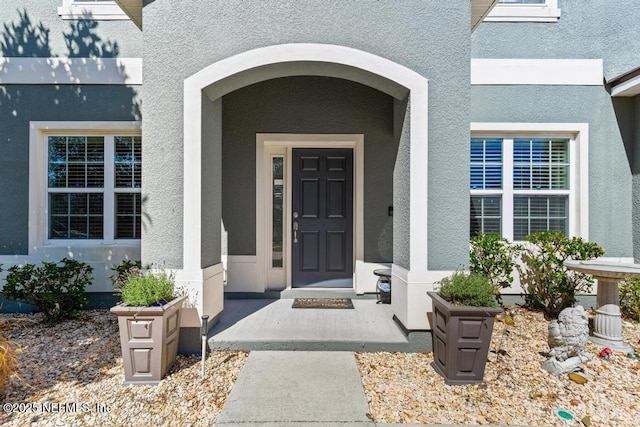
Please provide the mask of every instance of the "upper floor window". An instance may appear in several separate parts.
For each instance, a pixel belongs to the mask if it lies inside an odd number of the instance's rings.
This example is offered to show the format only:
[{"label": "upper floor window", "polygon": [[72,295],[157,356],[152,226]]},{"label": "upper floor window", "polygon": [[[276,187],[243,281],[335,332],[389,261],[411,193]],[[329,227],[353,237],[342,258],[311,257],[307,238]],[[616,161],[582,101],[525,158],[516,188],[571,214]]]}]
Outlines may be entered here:
[{"label": "upper floor window", "polygon": [[[588,227],[587,158],[587,144],[579,144],[580,138],[587,139],[586,130],[554,135],[551,131],[544,136],[541,129],[536,129],[536,134],[500,134],[496,132],[489,134],[483,129],[488,136],[472,135],[470,142],[470,235],[474,235],[479,231],[498,234],[511,240],[521,241],[529,234],[539,231],[559,231],[567,235],[576,235],[587,238]],[[520,130],[518,125],[514,125],[514,130]],[[557,128],[562,127],[555,124],[550,126]],[[484,124],[475,124],[477,128]]]},{"label": "upper floor window", "polygon": [[556,22],[560,17],[562,11],[558,7],[558,0],[499,0],[489,14],[485,17],[484,21],[521,22]]},{"label": "upper floor window", "polygon": [[97,20],[128,20],[129,18],[122,9],[118,6],[116,2],[112,0],[62,0],[62,6],[58,7],[58,15],[63,19],[75,19],[86,18]]},{"label": "upper floor window", "polygon": [[62,134],[47,136],[47,236],[49,240],[62,239],[110,240],[117,239],[140,239],[141,223],[141,137],[134,135],[78,135]]}]

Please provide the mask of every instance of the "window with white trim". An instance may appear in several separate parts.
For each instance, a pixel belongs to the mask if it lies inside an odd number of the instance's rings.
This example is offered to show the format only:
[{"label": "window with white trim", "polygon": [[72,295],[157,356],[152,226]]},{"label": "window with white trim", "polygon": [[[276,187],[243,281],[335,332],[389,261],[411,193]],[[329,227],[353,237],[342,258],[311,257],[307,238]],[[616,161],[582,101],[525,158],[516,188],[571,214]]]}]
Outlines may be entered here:
[{"label": "window with white trim", "polygon": [[560,17],[562,11],[558,7],[558,0],[499,0],[489,14],[485,17],[484,21],[507,22],[556,22]]},{"label": "window with white trim", "polygon": [[64,132],[46,135],[46,178],[47,182],[46,207],[47,216],[46,221],[47,239],[52,240],[97,240],[140,239],[141,227],[141,139],[140,135],[114,134],[77,134]]},{"label": "window with white trim", "polygon": [[62,0],[62,6],[58,7],[58,15],[63,19],[67,20],[84,19],[88,18],[96,20],[128,20],[130,19],[115,1],[111,0]]},{"label": "window with white trim", "polygon": [[479,231],[497,233],[511,240],[522,240],[529,234],[539,231],[559,231],[567,235],[571,234],[571,222],[578,222],[577,214],[572,218],[571,211],[577,197],[578,186],[571,183],[571,171],[579,166],[571,155],[573,139],[565,136],[556,137],[518,136],[509,137],[480,137],[472,136],[470,144],[470,231],[472,237]]}]

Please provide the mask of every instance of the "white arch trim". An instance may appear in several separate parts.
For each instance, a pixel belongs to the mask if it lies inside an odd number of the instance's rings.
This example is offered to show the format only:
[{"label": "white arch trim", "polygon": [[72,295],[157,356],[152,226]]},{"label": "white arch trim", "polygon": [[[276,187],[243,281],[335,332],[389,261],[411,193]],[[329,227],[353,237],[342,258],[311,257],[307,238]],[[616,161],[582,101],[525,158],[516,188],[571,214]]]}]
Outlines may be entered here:
[{"label": "white arch trim", "polygon": [[214,99],[239,88],[257,82],[279,77],[310,74],[345,78],[370,86],[401,99],[409,94],[411,158],[410,163],[410,179],[413,184],[410,189],[410,259],[411,267],[407,279],[413,282],[427,282],[427,143],[428,139],[427,124],[428,80],[414,71],[387,59],[359,50],[342,46],[322,44],[284,44],[250,50],[214,63],[186,79],[184,83],[184,182],[183,269],[190,271],[201,270],[201,167],[202,95]]}]

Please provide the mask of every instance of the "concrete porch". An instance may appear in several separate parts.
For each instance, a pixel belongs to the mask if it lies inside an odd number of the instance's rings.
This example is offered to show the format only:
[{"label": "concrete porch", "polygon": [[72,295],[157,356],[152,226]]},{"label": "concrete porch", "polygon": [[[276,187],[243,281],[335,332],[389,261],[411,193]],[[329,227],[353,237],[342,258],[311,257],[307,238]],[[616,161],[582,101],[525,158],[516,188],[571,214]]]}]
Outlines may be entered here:
[{"label": "concrete porch", "polygon": [[[416,352],[432,351],[431,331],[413,331],[408,334],[394,318],[391,305],[377,304],[374,295],[358,296],[352,291],[293,289],[271,294],[265,294],[258,298],[245,295],[225,296],[224,310],[221,314],[218,322],[209,333],[208,344],[211,351],[230,350],[263,350],[362,351],[366,352],[385,351]],[[295,298],[351,298],[355,309],[309,309],[291,308]]]}]

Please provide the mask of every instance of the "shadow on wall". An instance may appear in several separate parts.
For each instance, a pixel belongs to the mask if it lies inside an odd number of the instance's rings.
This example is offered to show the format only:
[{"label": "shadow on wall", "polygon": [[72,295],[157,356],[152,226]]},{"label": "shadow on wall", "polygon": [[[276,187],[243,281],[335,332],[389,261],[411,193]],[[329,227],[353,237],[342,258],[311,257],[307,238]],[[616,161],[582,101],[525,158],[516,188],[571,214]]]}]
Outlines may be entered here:
[{"label": "shadow on wall", "polygon": [[[69,31],[63,33],[67,52],[60,57],[51,51],[49,44],[50,30],[41,23],[33,23],[27,11],[18,11],[18,21],[3,24],[2,40],[0,42],[4,64],[0,65],[0,74],[6,68],[10,67],[12,58],[21,57],[37,57],[48,63],[56,74],[64,74],[72,81],[84,82],[88,74],[95,75],[105,71],[105,65],[99,59],[106,58],[118,58],[119,48],[117,42],[102,39],[97,32],[99,24],[88,11],[84,17],[70,23]],[[59,93],[59,97],[39,97],[38,101],[51,103],[50,108],[41,108],[49,113],[49,117],[30,118],[30,120],[55,120],[55,109],[66,109],[78,115],[77,120],[106,120],[105,112],[90,108],[92,102],[97,106],[117,106],[117,111],[109,111],[108,120],[140,120],[140,100],[138,92],[130,87],[121,84],[110,86],[109,91],[99,90],[83,90],[83,86],[72,84],[55,85],[55,91]],[[3,85],[1,99],[4,111],[10,111],[13,117],[20,116],[20,89],[14,89],[12,85]],[[66,58],[90,58],[94,60],[84,62],[81,69],[69,67]],[[125,81],[128,76],[123,65],[119,63],[117,71],[120,76],[120,81]],[[67,87],[72,87],[74,96],[69,97]],[[24,100],[25,105],[30,100]]]},{"label": "shadow on wall", "polygon": [[636,131],[635,127],[637,126],[636,120],[635,101],[635,97],[615,97],[611,98],[616,118],[625,149],[630,169],[633,175],[640,174],[640,162],[634,159],[638,155],[636,145]]},{"label": "shadow on wall", "polygon": [[36,26],[32,23],[25,9],[22,12],[18,11],[19,21],[10,24],[4,23],[3,39],[0,44],[2,51],[4,57],[49,57],[53,56],[49,46],[49,35],[50,31],[41,23]]},{"label": "shadow on wall", "polygon": [[[137,87],[124,84],[129,77],[122,61],[114,60],[119,54],[119,45],[115,41],[103,39],[98,30],[99,24],[88,12],[83,18],[73,21],[59,34],[52,34],[43,22],[34,21],[25,8],[17,11],[17,18],[6,17],[1,27],[0,42],[1,55],[0,60],[0,144],[3,149],[3,155],[0,159],[0,170],[5,171],[12,181],[0,186],[0,200],[17,200],[16,194],[28,193],[28,145],[30,121],[139,121],[141,117],[141,99]],[[55,77],[59,84],[14,84],[2,83],[2,78],[11,72],[23,77],[31,72],[37,81],[38,71],[23,70],[24,58],[31,58]],[[28,252],[27,225],[0,232],[0,255],[24,254]],[[0,224],[23,224],[28,214],[26,200],[10,209],[0,209]],[[90,76],[107,75],[114,84],[75,84],[89,81]],[[66,48],[66,52],[53,52],[50,41],[55,37],[63,38]],[[73,58],[89,58],[87,61]]]}]

